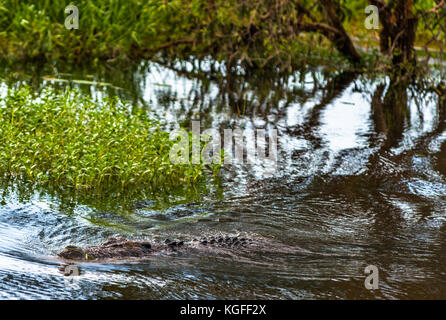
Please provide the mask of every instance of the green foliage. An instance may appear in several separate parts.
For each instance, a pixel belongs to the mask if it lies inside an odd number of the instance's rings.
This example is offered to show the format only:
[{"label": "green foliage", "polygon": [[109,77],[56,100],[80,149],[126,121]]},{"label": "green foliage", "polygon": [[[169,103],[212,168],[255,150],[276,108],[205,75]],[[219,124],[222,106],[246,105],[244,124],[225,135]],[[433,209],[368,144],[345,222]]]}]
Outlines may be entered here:
[{"label": "green foliage", "polygon": [[[296,38],[294,32],[290,32],[289,25],[297,21],[298,11],[293,1],[285,1],[282,7],[276,8],[275,2],[266,2],[260,5],[253,1],[217,0],[211,2],[199,0],[150,0],[146,1],[130,0],[100,0],[94,1],[80,0],[72,3],[79,8],[79,29],[67,30],[63,24],[68,15],[63,12],[69,3],[62,1],[34,0],[0,0],[0,54],[5,57],[13,56],[19,59],[31,59],[44,57],[49,60],[60,59],[77,62],[89,60],[95,61],[104,60],[115,62],[132,58],[149,58],[160,51],[183,56],[193,55],[198,56],[210,55],[217,60],[236,60],[248,63],[261,65],[279,63],[300,62],[294,58],[297,49],[306,52],[300,43],[303,39]],[[312,38],[308,37],[304,41],[312,44]]]},{"label": "green foliage", "polygon": [[[64,10],[69,3],[58,0],[0,0],[0,56],[21,59],[32,59],[43,57],[49,60],[61,59],[66,62],[106,61],[115,62],[152,58],[161,52],[181,57],[199,57],[210,56],[218,61],[239,62],[250,67],[279,67],[283,70],[302,65],[302,55],[324,56],[326,61],[339,60],[340,55],[333,48],[333,44],[316,31],[300,32],[302,24],[327,24],[327,18],[320,2],[307,0],[262,1],[238,0],[215,0],[211,1],[195,0],[98,0],[94,1],[80,0],[71,3],[79,8],[79,29],[67,30],[64,25],[67,15]],[[336,10],[348,33],[362,42],[370,42],[377,47],[377,32],[364,29],[366,0],[335,0]],[[436,15],[431,15],[419,22],[418,40],[436,38],[438,43],[444,42],[444,10],[442,20]],[[425,12],[434,6],[434,0],[414,2],[414,13]],[[309,15],[303,11],[303,6],[308,9]],[[429,45],[438,46],[437,42]]]},{"label": "green foliage", "polygon": [[38,1],[4,0],[0,3],[0,41],[4,55],[13,55],[28,58],[42,57],[61,58],[79,61],[86,56],[94,58],[115,58],[121,53],[129,54],[133,45],[138,44],[140,37],[146,37],[152,33],[150,26],[145,25],[146,21],[144,13],[161,1],[153,1],[148,5],[142,5],[140,1],[78,1],[74,3],[79,9],[79,29],[67,30],[64,25],[65,19],[68,15],[63,11],[69,3],[62,1],[37,0]]},{"label": "green foliage", "polygon": [[58,93],[49,89],[43,91],[38,97],[33,99],[31,91],[28,87],[23,87],[18,90],[9,90],[7,96],[0,99],[0,172],[3,176],[40,185],[47,185],[69,187],[79,190],[94,190],[112,188],[120,190],[128,188],[141,188],[152,190],[162,187],[172,187],[183,184],[191,185],[204,178],[203,165],[181,164],[172,164],[169,158],[169,151],[174,142],[169,139],[169,134],[161,130],[155,122],[149,119],[144,111],[114,99],[106,99],[102,102],[97,103],[73,90]]}]

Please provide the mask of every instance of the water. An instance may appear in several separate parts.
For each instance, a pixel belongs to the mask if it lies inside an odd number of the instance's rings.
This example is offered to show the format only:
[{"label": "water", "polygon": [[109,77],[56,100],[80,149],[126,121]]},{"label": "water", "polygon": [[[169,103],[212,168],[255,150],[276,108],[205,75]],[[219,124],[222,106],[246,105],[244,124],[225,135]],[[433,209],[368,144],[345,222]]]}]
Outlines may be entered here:
[{"label": "water", "polygon": [[[232,298],[237,299],[446,298],[446,196],[446,105],[434,93],[421,91],[413,86],[405,87],[387,78],[370,79],[332,70],[309,70],[284,77],[273,77],[267,74],[230,72],[207,61],[197,62],[160,61],[120,72],[99,70],[74,70],[55,66],[3,68],[2,92],[20,82],[31,82],[37,91],[46,86],[75,86],[99,99],[106,95],[117,94],[135,104],[144,106],[170,130],[182,126],[191,127],[191,120],[199,120],[202,128],[278,129],[278,169],[273,172],[261,163],[225,165],[221,173],[221,185],[208,185],[208,190],[194,195],[170,194],[150,198],[131,208],[120,206],[119,199],[88,201],[62,199],[51,192],[3,185],[0,212],[0,298],[15,299],[213,299]],[[60,262],[53,256],[67,244],[82,246],[100,243],[110,236],[121,235],[132,238],[195,238],[202,234],[245,234],[251,237],[261,237],[308,250],[309,254],[278,252],[256,252],[231,256],[194,253],[152,258],[143,262],[104,264],[80,263],[81,275],[70,280],[58,270]],[[375,264],[379,270],[379,290],[370,291],[364,288],[365,268]],[[60,81],[61,79],[99,81],[110,85]]]}]

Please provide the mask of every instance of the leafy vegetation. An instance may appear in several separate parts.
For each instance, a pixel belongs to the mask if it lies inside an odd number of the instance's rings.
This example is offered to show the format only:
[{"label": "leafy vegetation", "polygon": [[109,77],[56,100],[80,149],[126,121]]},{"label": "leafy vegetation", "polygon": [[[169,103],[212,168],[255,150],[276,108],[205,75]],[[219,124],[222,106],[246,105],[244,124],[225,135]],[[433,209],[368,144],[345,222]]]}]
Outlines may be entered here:
[{"label": "leafy vegetation", "polygon": [[47,89],[33,100],[31,90],[26,86],[16,90],[9,90],[7,95],[0,100],[0,172],[3,176],[40,185],[48,185],[70,187],[79,190],[104,189],[110,187],[121,189],[136,187],[149,189],[195,183],[204,177],[203,164],[172,164],[169,158],[170,147],[176,142],[170,140],[167,132],[162,131],[154,121],[150,120],[141,108],[133,108],[117,99],[106,99],[102,102],[94,102],[87,96],[83,96],[73,89],[60,93]]},{"label": "leafy vegetation", "polygon": [[[353,38],[378,44],[378,37],[394,42],[393,50],[397,55],[402,35],[397,39],[393,33],[400,34],[401,28],[409,30],[404,21],[408,20],[398,10],[415,15],[419,26],[416,32],[419,45],[428,44],[435,47],[444,42],[445,4],[439,0],[413,1],[405,2],[401,0],[386,1],[302,0],[288,0],[260,2],[247,0],[181,0],[115,1],[101,0],[94,1],[80,0],[72,3],[79,8],[79,29],[67,30],[64,25],[67,15],[64,10],[69,3],[61,1],[35,0],[1,0],[0,6],[0,54],[4,57],[15,57],[19,59],[34,59],[40,57],[76,62],[105,60],[113,62],[150,58],[162,53],[186,56],[201,56],[210,55],[215,59],[230,62],[235,61],[243,63],[250,67],[278,66],[283,69],[298,66],[309,61],[308,56],[318,56],[330,60],[343,57],[354,63],[365,62],[352,44]],[[364,24],[365,15],[364,10],[368,4],[377,4],[380,10],[381,31],[391,30],[390,34],[365,29]],[[393,25],[395,18],[407,20],[397,21],[400,25]]]}]

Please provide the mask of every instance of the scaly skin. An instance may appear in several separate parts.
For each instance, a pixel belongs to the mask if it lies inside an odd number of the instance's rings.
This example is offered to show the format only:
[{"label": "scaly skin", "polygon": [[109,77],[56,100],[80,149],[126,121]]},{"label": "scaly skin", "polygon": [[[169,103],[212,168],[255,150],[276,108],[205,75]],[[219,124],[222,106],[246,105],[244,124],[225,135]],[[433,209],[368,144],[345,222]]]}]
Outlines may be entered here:
[{"label": "scaly skin", "polygon": [[164,243],[153,241],[152,242],[139,240],[132,241],[123,237],[114,238],[110,238],[105,242],[95,246],[82,247],[68,246],[58,253],[59,257],[67,260],[82,261],[115,260],[122,260],[136,258],[143,258],[158,253],[179,251],[186,250],[193,247],[198,248],[203,248],[210,247],[219,248],[246,247],[254,245],[255,240],[243,238],[225,236],[227,237],[216,237],[196,239],[188,242],[180,241],[171,241],[167,239]]}]

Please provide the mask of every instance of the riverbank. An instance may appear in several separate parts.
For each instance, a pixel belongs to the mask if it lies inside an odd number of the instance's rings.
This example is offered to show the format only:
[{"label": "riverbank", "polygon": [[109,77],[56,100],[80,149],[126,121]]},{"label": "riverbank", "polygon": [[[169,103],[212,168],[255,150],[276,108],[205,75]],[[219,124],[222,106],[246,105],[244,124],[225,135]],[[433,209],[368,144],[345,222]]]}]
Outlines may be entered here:
[{"label": "riverbank", "polygon": [[[9,60],[24,61],[44,60],[51,61],[61,60],[67,63],[113,64],[124,65],[130,61],[154,60],[160,55],[169,55],[184,58],[197,58],[210,57],[214,60],[240,64],[250,68],[274,68],[290,70],[309,65],[332,65],[340,69],[352,69],[349,57],[342,54],[330,35],[317,33],[319,28],[313,29],[305,25],[300,6],[286,1],[278,7],[271,5],[257,5],[251,2],[223,1],[204,2],[199,0],[177,0],[166,2],[162,0],[138,1],[92,1],[80,0],[76,2],[77,13],[69,10],[65,12],[67,4],[62,2],[5,0],[0,8],[0,48],[0,56]],[[366,0],[343,4],[342,24],[352,39],[361,47],[379,49],[378,31],[364,27]],[[362,66],[354,65],[355,70],[374,72],[379,59],[376,51],[361,50]],[[422,47],[438,29],[422,21],[417,31],[416,46]],[[415,11],[425,11],[434,6],[434,1],[430,0],[414,6]],[[302,11],[312,19],[323,19],[321,11],[313,8],[311,12]],[[438,51],[442,36],[437,34],[435,41],[429,41],[428,47]],[[78,17],[77,28],[67,29],[73,21]],[[305,32],[289,31],[292,27]],[[438,54],[432,51],[434,58]]]}]

